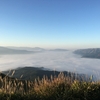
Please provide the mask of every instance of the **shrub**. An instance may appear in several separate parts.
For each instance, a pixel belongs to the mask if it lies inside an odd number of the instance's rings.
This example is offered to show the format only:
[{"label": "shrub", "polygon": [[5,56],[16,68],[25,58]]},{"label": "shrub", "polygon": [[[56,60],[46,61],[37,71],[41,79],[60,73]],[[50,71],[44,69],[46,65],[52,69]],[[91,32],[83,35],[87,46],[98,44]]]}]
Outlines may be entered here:
[{"label": "shrub", "polygon": [[44,76],[41,81],[38,77],[38,79],[34,81],[20,80],[15,79],[13,80],[6,77],[4,78],[0,78],[0,100],[99,100],[100,98],[100,82],[87,82],[83,81],[73,80],[71,78],[67,77],[62,73],[60,73],[57,77],[55,76],[56,77],[51,76],[50,80],[49,78],[45,76]]}]

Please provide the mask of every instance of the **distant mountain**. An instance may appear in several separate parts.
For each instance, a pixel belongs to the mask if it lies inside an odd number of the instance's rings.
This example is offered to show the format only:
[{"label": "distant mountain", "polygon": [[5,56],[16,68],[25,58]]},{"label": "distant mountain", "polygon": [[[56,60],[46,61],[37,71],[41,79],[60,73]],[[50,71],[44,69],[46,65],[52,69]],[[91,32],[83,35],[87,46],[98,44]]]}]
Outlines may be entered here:
[{"label": "distant mountain", "polygon": [[35,48],[29,47],[20,47],[8,46],[8,48],[18,50],[24,50],[37,52],[50,51],[69,51],[66,49],[59,49],[61,48],[55,49],[46,49],[38,47],[33,47]]},{"label": "distant mountain", "polygon": [[78,54],[82,56],[82,57],[91,58],[96,58],[100,59],[100,48],[90,48],[88,49],[79,49],[74,51],[75,54]]},{"label": "distant mountain", "polygon": [[21,50],[12,49],[5,47],[1,47],[0,45],[0,53],[1,55],[4,54],[2,55],[7,54],[26,54],[33,53],[33,51]]},{"label": "distant mountain", "polygon": [[69,51],[66,49],[52,49],[49,51]]},{"label": "distant mountain", "polygon": [[59,49],[61,48],[55,49],[46,49],[38,47],[33,47],[35,48],[29,47],[20,47],[8,46],[8,48],[12,49],[21,50],[34,51],[38,52],[45,51],[69,51],[66,49]]},{"label": "distant mountain", "polygon": [[45,51],[46,49],[38,47],[36,47],[32,49],[34,50],[32,51]]},{"label": "distant mountain", "polygon": [[[24,68],[19,68],[12,70],[11,70],[10,74],[9,71],[5,71],[2,73],[7,74],[8,74],[8,72],[10,77],[14,70],[15,72],[13,76],[14,77],[20,79],[20,78],[24,80],[33,80],[39,77],[41,80],[45,74],[46,77],[47,75],[49,79],[50,78],[52,74],[52,76],[57,76],[61,73],[59,71],[55,71],[47,70],[42,67],[39,68],[35,67],[22,67]],[[83,74],[78,74],[65,71],[63,71],[64,74],[69,77],[73,79],[84,80],[88,79],[87,78],[87,76]]]},{"label": "distant mountain", "polygon": [[10,49],[22,50],[35,51],[45,51],[45,49],[38,47],[33,47],[35,48],[29,47],[20,47],[8,46]]}]

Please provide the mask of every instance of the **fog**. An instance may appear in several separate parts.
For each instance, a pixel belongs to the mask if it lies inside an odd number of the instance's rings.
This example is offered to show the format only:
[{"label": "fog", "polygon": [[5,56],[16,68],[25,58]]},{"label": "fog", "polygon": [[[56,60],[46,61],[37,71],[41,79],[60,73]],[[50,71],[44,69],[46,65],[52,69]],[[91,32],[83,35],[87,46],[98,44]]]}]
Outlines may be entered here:
[{"label": "fog", "polygon": [[64,71],[68,71],[80,73],[87,74],[92,74],[96,76],[98,79],[100,75],[100,59],[83,58],[80,58],[82,57],[73,53],[71,52],[73,51],[45,51],[43,52],[42,52],[31,54],[14,55],[0,55],[0,71],[8,70],[13,69],[19,67],[31,66],[36,67],[42,67],[52,70]]}]

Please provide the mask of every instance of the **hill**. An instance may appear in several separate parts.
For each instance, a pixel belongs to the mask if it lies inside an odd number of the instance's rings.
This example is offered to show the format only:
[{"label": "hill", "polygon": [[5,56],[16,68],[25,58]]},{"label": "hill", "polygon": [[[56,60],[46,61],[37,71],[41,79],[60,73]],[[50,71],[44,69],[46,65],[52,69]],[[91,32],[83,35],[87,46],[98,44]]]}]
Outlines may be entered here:
[{"label": "hill", "polygon": [[78,54],[82,56],[82,57],[91,58],[96,58],[100,59],[100,48],[90,48],[88,49],[79,49],[74,51],[75,54]]},{"label": "hill", "polygon": [[66,49],[52,49],[49,51],[69,51]]},{"label": "hill", "polygon": [[11,54],[26,54],[33,53],[33,51],[21,50],[12,49],[5,47],[1,47],[0,45],[0,55]]},{"label": "hill", "polygon": [[33,51],[45,51],[45,49],[43,48],[37,47],[31,48],[33,47],[20,47],[8,46],[10,49],[22,50]]},{"label": "hill", "polygon": [[60,49],[62,48],[54,49],[46,49],[38,47],[33,47],[35,48],[31,47],[18,47],[10,46],[4,47],[0,46],[0,50],[2,54],[12,54],[17,53],[15,54],[20,53],[24,53],[22,54],[27,53],[38,52],[51,51],[69,51],[66,49]]},{"label": "hill", "polygon": [[[9,71],[6,71],[2,73],[8,74],[9,72],[9,76],[11,76],[14,70],[14,72],[15,72],[13,76],[14,77],[20,79],[20,78],[24,80],[33,80],[39,77],[41,79],[42,79],[44,75],[48,77],[49,78],[52,76],[50,75],[55,76],[57,76],[61,73],[59,71],[55,71],[47,70],[42,67],[39,68],[35,67],[25,67],[21,68],[18,68],[10,71],[10,74]],[[65,75],[73,79],[74,81],[74,79],[83,80],[88,80],[88,77],[86,75],[82,74],[73,73],[65,71],[63,71],[64,75]]]}]

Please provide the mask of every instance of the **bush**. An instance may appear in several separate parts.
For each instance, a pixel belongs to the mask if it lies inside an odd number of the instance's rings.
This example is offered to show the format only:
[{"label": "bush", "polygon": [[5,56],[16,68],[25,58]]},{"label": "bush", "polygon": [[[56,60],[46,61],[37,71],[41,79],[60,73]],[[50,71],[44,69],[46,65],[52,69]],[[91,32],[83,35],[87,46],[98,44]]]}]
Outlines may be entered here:
[{"label": "bush", "polygon": [[33,82],[34,81],[18,80],[9,80],[5,78],[3,80],[1,77],[0,82],[0,100],[99,100],[100,98],[100,83],[94,82],[89,82],[74,80],[74,81],[68,77],[67,77],[62,73],[61,73],[57,76],[59,77],[52,77],[51,75],[51,79],[48,79],[48,77],[44,76],[41,81],[39,78]]}]

